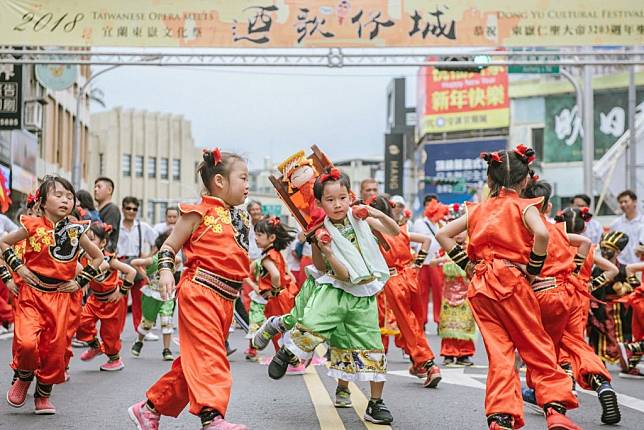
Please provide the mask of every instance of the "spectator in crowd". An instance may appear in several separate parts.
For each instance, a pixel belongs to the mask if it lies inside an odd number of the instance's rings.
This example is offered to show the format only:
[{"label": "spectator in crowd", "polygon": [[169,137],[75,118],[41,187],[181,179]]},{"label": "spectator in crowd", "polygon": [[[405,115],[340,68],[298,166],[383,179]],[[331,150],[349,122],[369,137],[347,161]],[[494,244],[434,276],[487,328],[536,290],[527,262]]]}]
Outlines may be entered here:
[{"label": "spectator in crowd", "polygon": [[77,201],[77,207],[81,209],[80,212],[82,220],[89,220],[92,222],[102,222],[99,212],[96,210],[92,196],[88,191],[84,190],[79,190],[76,195]]},{"label": "spectator in crowd", "polygon": [[1,237],[18,229],[18,227],[10,218],[3,214],[0,214],[0,237]]},{"label": "spectator in crowd", "polygon": [[[596,219],[592,218],[589,222],[586,223],[586,227],[585,231],[581,234],[591,240],[593,244],[599,244],[601,236],[603,232],[603,227]],[[571,200],[571,206],[581,209],[584,208],[590,208],[591,199],[588,195],[584,194],[579,194],[574,196]]]},{"label": "spectator in crowd", "polygon": [[360,185],[360,200],[366,201],[372,198],[377,196],[379,191],[378,188],[378,184],[376,180],[372,178],[367,178],[362,181]]},{"label": "spectator in crowd", "polygon": [[109,242],[106,248],[111,251],[116,251],[119,239],[119,230],[121,222],[121,213],[117,205],[112,202],[113,194],[115,188],[114,183],[109,177],[100,177],[95,180],[94,187],[94,199],[97,204],[100,217],[103,222],[112,226],[112,232],[110,233]]},{"label": "spectator in crowd", "polygon": [[178,207],[168,207],[165,211],[165,221],[160,223],[156,224],[153,228],[158,235],[165,234],[163,233],[170,232],[177,222],[179,217],[179,211]]},{"label": "spectator in crowd", "polygon": [[256,243],[255,238],[254,226],[262,219],[263,215],[263,210],[262,205],[259,201],[253,200],[248,203],[247,208],[250,218],[250,223],[251,223],[249,235],[249,257],[252,261],[258,259],[261,255],[261,251],[258,247]]},{"label": "spectator in crowd", "polygon": [[610,230],[623,232],[628,236],[629,240],[625,248],[619,256],[619,261],[624,264],[634,264],[640,261],[640,257],[636,254],[642,254],[644,247],[640,244],[644,244],[644,216],[638,208],[638,203],[636,194],[631,190],[625,190],[616,197],[623,214],[610,224]]},{"label": "spectator in crowd", "polygon": [[[139,201],[136,197],[128,196],[123,199],[122,204],[123,217],[120,226],[120,232],[118,240],[118,256],[128,264],[134,259],[147,257],[155,242],[157,234],[150,225],[137,219],[138,210],[140,206]],[[130,291],[132,300],[132,319],[135,331],[140,324],[142,315],[141,302],[141,289],[145,284],[145,279],[139,272]],[[159,337],[149,332],[146,336],[146,340],[158,340]],[[126,296],[123,300],[127,300]]]}]

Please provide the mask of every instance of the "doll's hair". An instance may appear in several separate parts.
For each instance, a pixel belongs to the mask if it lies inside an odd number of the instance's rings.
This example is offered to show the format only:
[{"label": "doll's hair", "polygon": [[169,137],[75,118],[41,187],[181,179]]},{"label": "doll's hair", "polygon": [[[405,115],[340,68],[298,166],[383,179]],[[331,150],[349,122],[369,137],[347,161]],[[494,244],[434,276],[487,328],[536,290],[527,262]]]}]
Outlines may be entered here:
[{"label": "doll's hair", "polygon": [[273,243],[273,248],[278,251],[286,249],[295,238],[292,234],[294,231],[282,224],[279,218],[273,216],[267,217],[261,219],[254,227],[255,233],[263,233],[268,236],[275,235],[275,240]]},{"label": "doll's hair", "polygon": [[230,152],[221,152],[218,147],[212,150],[203,149],[203,159],[198,166],[197,170],[201,177],[204,186],[210,191],[210,184],[213,178],[218,174],[228,179],[230,173],[231,167],[236,161],[246,162],[240,155]]},{"label": "doll's hair", "polygon": [[329,169],[328,169],[317,178],[314,185],[313,189],[314,195],[317,200],[321,201],[324,193],[325,187],[329,184],[339,182],[341,186],[344,186],[349,193],[351,190],[351,181],[348,175],[338,169],[334,167]]},{"label": "doll's hair", "polygon": [[526,148],[520,145],[521,151],[516,150],[510,151],[486,152],[481,153],[481,158],[487,162],[488,166],[487,171],[487,175],[490,180],[490,195],[494,197],[498,196],[502,187],[511,188],[516,186],[522,182],[531,172],[529,165],[534,158],[534,150],[530,148]]},{"label": "doll's hair", "polygon": [[575,234],[579,234],[584,231],[586,222],[590,221],[593,215],[588,210],[588,208],[576,208],[568,207],[563,210],[558,212],[554,219],[558,222],[566,222],[566,231]]},{"label": "doll's hair", "polygon": [[528,198],[534,198],[543,197],[543,200],[541,208],[541,212],[544,213],[547,209],[548,204],[552,193],[552,186],[548,182],[544,181],[539,181],[529,184],[526,188],[523,193],[523,197]]}]

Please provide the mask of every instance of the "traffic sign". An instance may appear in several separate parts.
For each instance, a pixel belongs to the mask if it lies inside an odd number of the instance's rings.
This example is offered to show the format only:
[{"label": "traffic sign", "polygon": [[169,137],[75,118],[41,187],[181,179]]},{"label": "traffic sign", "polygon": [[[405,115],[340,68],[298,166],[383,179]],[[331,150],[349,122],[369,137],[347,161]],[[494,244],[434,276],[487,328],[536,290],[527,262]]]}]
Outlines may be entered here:
[{"label": "traffic sign", "polygon": [[[548,61],[555,60],[559,60],[559,56],[548,56],[546,52],[550,49],[535,49],[537,50],[525,51],[526,55],[519,58],[524,61],[544,62],[544,64],[534,65],[512,65],[508,67],[508,72],[515,74],[558,74],[560,71],[560,65],[551,65],[545,64]],[[543,52],[547,55],[537,55],[537,52]],[[521,50],[514,49],[513,52],[520,52]]]}]

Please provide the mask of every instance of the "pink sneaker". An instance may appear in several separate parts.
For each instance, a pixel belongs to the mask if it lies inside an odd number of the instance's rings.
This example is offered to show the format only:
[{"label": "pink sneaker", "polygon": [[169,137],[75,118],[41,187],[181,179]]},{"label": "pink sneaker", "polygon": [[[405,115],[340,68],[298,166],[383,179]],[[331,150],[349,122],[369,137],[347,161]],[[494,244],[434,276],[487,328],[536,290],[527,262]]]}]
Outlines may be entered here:
[{"label": "pink sneaker", "polygon": [[429,368],[427,374],[427,378],[422,385],[427,388],[436,388],[441,380],[442,379],[440,370],[437,365],[433,365],[430,369]]},{"label": "pink sneaker", "polygon": [[148,409],[145,404],[147,402],[144,400],[133,405],[128,408],[128,413],[131,419],[136,425],[138,430],[158,430],[159,427],[160,415],[154,413]]},{"label": "pink sneaker", "polygon": [[124,363],[119,359],[117,360],[111,361],[107,361],[107,362],[100,366],[100,370],[103,371],[119,371],[125,368]]},{"label": "pink sneaker", "polygon": [[35,415],[51,415],[56,414],[56,409],[55,407],[48,397],[37,397],[33,400],[35,400]]},{"label": "pink sneaker", "polygon": [[23,406],[26,400],[27,393],[31,383],[30,381],[22,381],[18,379],[12,385],[7,393],[6,399],[9,405],[16,408],[19,408]]},{"label": "pink sneaker", "polygon": [[300,364],[296,366],[290,365],[288,366],[287,371],[287,375],[302,375],[305,373],[306,369],[305,363],[301,362],[300,363]]},{"label": "pink sneaker", "polygon": [[89,348],[83,352],[79,358],[83,361],[89,361],[93,359],[97,356],[102,354],[102,349],[100,348]]},{"label": "pink sneaker", "polygon": [[217,416],[211,423],[204,427],[203,426],[203,430],[248,430],[248,427],[244,425],[230,423],[226,421],[221,416]]}]

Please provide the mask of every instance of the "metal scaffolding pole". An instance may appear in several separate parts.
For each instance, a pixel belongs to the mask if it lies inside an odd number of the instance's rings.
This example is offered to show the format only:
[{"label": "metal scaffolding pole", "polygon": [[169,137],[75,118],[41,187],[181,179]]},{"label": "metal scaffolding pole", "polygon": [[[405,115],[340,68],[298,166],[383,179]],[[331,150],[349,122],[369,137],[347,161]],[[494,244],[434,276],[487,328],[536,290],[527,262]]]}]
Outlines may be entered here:
[{"label": "metal scaffolding pole", "polygon": [[591,197],[591,210],[594,211],[593,176],[594,146],[594,106],[592,82],[592,67],[586,64],[583,68],[584,83],[583,88],[583,140],[582,149],[583,171],[583,187],[584,193]]},{"label": "metal scaffolding pole", "polygon": [[627,188],[634,190],[637,188],[637,137],[635,116],[636,104],[635,68],[635,66],[631,66],[629,69],[628,107],[628,124],[630,132],[630,139],[627,147],[626,162],[628,168],[626,177],[627,183]]}]

